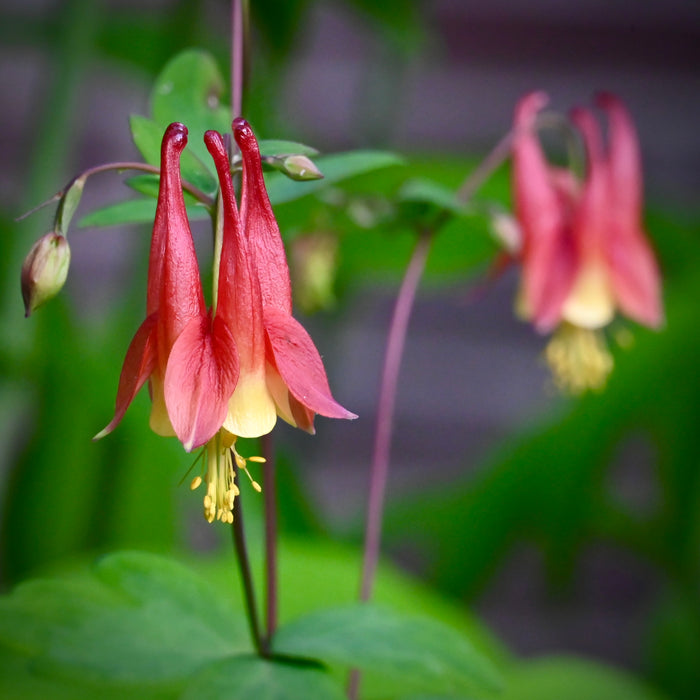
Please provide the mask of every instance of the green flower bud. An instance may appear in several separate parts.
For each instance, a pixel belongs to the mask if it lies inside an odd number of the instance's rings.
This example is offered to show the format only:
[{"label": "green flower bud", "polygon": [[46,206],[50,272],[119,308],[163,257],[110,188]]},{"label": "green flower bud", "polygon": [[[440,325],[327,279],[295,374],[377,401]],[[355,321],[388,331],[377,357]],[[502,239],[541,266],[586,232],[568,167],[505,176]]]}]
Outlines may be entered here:
[{"label": "green flower bud", "polygon": [[65,282],[69,268],[70,258],[70,248],[65,237],[55,232],[50,232],[38,240],[32,247],[23,264],[21,274],[21,285],[26,317],[43,304],[58,294]]},{"label": "green flower bud", "polygon": [[289,177],[294,180],[302,181],[319,179],[323,179],[323,174],[308,156],[298,154],[286,156],[282,160],[282,171]]}]

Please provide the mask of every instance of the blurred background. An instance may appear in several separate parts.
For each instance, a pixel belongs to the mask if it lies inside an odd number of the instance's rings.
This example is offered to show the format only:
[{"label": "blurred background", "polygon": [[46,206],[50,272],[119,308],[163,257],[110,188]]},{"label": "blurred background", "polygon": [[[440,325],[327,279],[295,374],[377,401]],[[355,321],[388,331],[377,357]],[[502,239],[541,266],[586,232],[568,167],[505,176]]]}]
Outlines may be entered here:
[{"label": "blurred background", "polygon": [[[616,351],[616,370],[605,393],[567,400],[556,393],[540,356],[545,342],[511,312],[518,278],[513,270],[481,290],[495,248],[483,215],[455,222],[435,244],[409,333],[398,398],[385,542],[394,561],[479,613],[496,635],[521,656],[557,651],[588,654],[643,674],[676,697],[695,697],[700,653],[700,480],[696,432],[700,406],[697,327],[700,161],[700,6],[691,0],[657,2],[522,0],[408,2],[252,0],[250,80],[245,112],[260,136],[299,140],[326,152],[359,148],[391,149],[406,155],[412,175],[428,175],[455,187],[508,129],[516,100],[531,89],[545,88],[560,111],[587,102],[598,88],[619,93],[636,119],[645,165],[647,224],[666,278],[667,327],[658,335],[634,327],[634,347]],[[125,546],[210,551],[220,547],[219,535],[201,521],[199,499],[176,485],[190,464],[179,445],[147,431],[148,398],[141,395],[117,432],[97,445],[89,440],[109,419],[124,351],[142,315],[149,227],[72,228],[72,270],[63,296],[24,321],[18,281],[21,262],[32,242],[51,227],[51,206],[19,224],[12,220],[62,187],[76,172],[100,162],[139,159],[129,133],[129,115],[149,113],[149,92],[156,75],[176,52],[192,46],[210,50],[228,76],[228,3],[211,1],[3,1],[0,11],[0,100],[0,215],[2,219],[0,385],[1,574],[3,587],[67,557]],[[289,245],[311,234],[338,236],[332,292],[298,313],[322,352],[335,396],[361,418],[351,424],[318,419],[315,438],[278,428],[283,526],[289,535],[360,543],[378,383],[393,298],[410,248],[411,233],[381,215],[407,173],[397,167],[350,183],[346,189],[280,206],[276,212]],[[80,213],[126,197],[120,176],[106,173],[88,181]],[[485,199],[508,205],[508,169],[501,169],[482,192]],[[206,257],[207,231],[202,227],[196,243]]]}]

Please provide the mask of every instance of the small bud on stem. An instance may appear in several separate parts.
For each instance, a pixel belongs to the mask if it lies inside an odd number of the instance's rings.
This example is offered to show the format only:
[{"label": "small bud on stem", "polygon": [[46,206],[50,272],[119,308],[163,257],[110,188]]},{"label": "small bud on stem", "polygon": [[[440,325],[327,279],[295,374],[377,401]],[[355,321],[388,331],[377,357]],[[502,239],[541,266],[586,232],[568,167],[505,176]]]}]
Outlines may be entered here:
[{"label": "small bud on stem", "polygon": [[23,264],[21,274],[21,285],[26,317],[43,304],[58,294],[65,282],[69,268],[70,258],[70,248],[65,237],[55,232],[51,232],[46,234],[33,245]]}]

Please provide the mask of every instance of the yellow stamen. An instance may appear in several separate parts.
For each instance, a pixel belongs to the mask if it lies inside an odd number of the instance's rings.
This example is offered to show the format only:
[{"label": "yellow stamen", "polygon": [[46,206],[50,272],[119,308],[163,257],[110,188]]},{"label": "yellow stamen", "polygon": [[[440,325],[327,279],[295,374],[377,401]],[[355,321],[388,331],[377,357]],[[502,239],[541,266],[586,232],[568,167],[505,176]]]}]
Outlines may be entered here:
[{"label": "yellow stamen", "polygon": [[235,498],[240,495],[240,490],[235,481],[235,467],[246,473],[254,489],[260,493],[261,487],[251,476],[247,468],[247,460],[257,463],[265,462],[264,457],[254,456],[246,459],[239,454],[235,447],[237,436],[223,430],[208,442],[201,454],[206,465],[206,471],[204,478],[197,476],[193,479],[190,486],[192,490],[198,488],[204,479],[206,486],[206,493],[203,500],[205,518],[210,523],[216,520],[229,524],[233,522],[233,511]]},{"label": "yellow stamen", "polygon": [[555,383],[559,389],[567,393],[577,395],[590,390],[599,390],[603,388],[613,367],[613,359],[608,349],[602,332],[583,328],[564,322],[555,332],[545,350],[545,358],[552,372]]}]

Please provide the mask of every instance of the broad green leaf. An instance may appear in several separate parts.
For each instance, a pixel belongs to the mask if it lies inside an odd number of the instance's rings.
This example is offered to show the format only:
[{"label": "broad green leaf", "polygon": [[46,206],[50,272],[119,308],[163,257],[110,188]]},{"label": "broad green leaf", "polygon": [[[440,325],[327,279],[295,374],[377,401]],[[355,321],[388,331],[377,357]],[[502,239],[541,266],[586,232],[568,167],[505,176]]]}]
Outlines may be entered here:
[{"label": "broad green leaf", "polygon": [[106,557],[94,567],[93,578],[80,581],[50,580],[20,585],[12,595],[2,601],[3,624],[0,628],[0,640],[7,647],[35,656],[38,668],[46,673],[98,683],[137,684],[175,683],[187,678],[209,663],[250,649],[245,618],[228,606],[208,583],[183,566],[165,558],[136,552],[127,552]]},{"label": "broad green leaf", "polygon": [[[130,199],[98,209],[83,217],[79,222],[79,227],[100,226],[108,226],[122,224],[128,224],[147,223],[152,225],[155,217],[156,201],[152,199]],[[201,220],[209,217],[207,210],[203,206],[195,205],[188,209],[188,217],[192,220]]]},{"label": "broad green leaf", "polygon": [[296,664],[279,659],[266,660],[252,655],[226,659],[209,666],[195,677],[182,696],[182,700],[270,700],[298,700],[302,698],[317,700],[342,700],[345,695],[341,686],[316,664]]},{"label": "broad green leaf", "polygon": [[506,675],[506,688],[500,700],[613,700],[664,700],[666,696],[627,673],[602,664],[574,657],[554,656],[519,664]]},{"label": "broad green leaf", "polygon": [[299,154],[313,157],[319,154],[318,150],[310,146],[292,141],[273,139],[264,139],[259,141],[259,146],[261,155],[266,156],[274,156],[294,154]]},{"label": "broad green leaf", "polygon": [[455,191],[442,184],[426,178],[415,178],[409,180],[402,186],[397,195],[399,201],[405,203],[415,203],[433,206],[456,215],[464,215],[469,208],[463,203],[456,200]]},{"label": "broad green leaf", "polygon": [[[160,167],[160,159],[161,143],[165,127],[162,127],[154,121],[138,115],[131,115],[130,120],[130,126],[134,142],[147,163],[156,167]],[[188,144],[181,156],[181,170],[182,178],[211,196],[215,193],[218,185],[214,176],[192,151],[192,145],[188,139]],[[210,164],[210,158],[205,162]]]},{"label": "broad green leaf", "polygon": [[376,672],[434,692],[467,693],[475,690],[497,691],[500,687],[498,674],[490,661],[474,648],[469,640],[452,628],[428,618],[402,614],[373,604],[356,604],[314,612],[281,627],[273,641],[276,652]]},{"label": "broad green leaf", "polygon": [[403,164],[403,160],[395,154],[383,151],[358,151],[326,155],[315,159],[315,163],[324,175],[324,179],[305,182],[294,182],[281,173],[271,173],[266,178],[268,194],[273,205],[292,201],[317,191],[322,188],[334,183],[379,169]]},{"label": "broad green leaf", "polygon": [[230,107],[221,105],[220,99],[225,89],[225,82],[213,57],[208,52],[197,50],[188,50],[179,54],[166,65],[156,80],[151,96],[153,120],[164,129],[171,122],[177,121],[185,123],[189,130],[188,146],[199,159],[201,163],[210,163],[210,157],[203,141],[205,130],[213,129],[223,133],[230,131],[231,125]]}]

